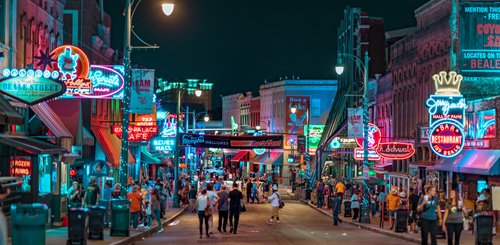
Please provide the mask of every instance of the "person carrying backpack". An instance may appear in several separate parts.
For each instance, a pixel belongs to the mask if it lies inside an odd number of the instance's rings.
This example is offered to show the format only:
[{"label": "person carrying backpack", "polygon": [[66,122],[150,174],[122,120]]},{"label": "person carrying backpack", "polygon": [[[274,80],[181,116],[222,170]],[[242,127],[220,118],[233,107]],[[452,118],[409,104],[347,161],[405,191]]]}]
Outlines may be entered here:
[{"label": "person carrying backpack", "polygon": [[279,196],[278,192],[278,188],[277,188],[273,186],[273,191],[272,195],[268,197],[268,199],[271,203],[272,209],[272,214],[270,220],[266,223],[271,224],[273,224],[274,217],[276,217],[276,224],[278,224],[280,223],[279,218],[279,212],[281,200],[280,194]]}]

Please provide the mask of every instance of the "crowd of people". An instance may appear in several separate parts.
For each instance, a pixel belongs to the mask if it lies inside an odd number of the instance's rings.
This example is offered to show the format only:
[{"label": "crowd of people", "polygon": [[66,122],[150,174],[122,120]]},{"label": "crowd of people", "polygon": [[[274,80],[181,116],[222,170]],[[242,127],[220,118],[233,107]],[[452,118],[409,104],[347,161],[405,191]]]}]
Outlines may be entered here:
[{"label": "crowd of people", "polygon": [[[387,193],[382,190],[376,193],[375,188],[369,188],[369,200],[364,200],[363,189],[362,185],[340,179],[319,179],[316,184],[314,191],[316,195],[316,205],[320,208],[327,204],[327,209],[332,209],[333,215],[333,225],[336,226],[343,221],[339,216],[343,206],[349,206],[352,211],[352,221],[361,221],[360,209],[364,203],[369,203],[371,217],[381,217],[384,221],[387,217],[389,224],[389,229],[401,232],[421,232],[422,244],[428,244],[429,238],[432,245],[437,244],[437,233],[445,233],[449,245],[460,244],[461,231],[469,227],[468,217],[474,212],[478,213],[492,211],[492,201],[489,189],[484,189],[478,195],[474,210],[469,210],[465,207],[464,202],[456,190],[450,190],[447,199],[444,191],[438,192],[435,186],[427,186],[422,193],[417,193],[413,188],[409,188],[409,194],[401,188],[392,186]],[[406,213],[406,222],[402,231],[395,228],[398,214]]]}]

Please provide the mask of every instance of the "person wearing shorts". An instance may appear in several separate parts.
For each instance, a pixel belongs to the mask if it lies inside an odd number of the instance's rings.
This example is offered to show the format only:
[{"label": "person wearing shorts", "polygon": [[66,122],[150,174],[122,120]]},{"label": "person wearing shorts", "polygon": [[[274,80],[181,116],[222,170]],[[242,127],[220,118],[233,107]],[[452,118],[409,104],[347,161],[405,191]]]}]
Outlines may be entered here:
[{"label": "person wearing shorts", "polygon": [[398,209],[400,201],[400,197],[398,194],[397,188],[396,187],[392,187],[390,193],[386,198],[387,208],[390,218],[390,229],[392,230],[394,226],[395,220],[395,214],[397,209]]}]

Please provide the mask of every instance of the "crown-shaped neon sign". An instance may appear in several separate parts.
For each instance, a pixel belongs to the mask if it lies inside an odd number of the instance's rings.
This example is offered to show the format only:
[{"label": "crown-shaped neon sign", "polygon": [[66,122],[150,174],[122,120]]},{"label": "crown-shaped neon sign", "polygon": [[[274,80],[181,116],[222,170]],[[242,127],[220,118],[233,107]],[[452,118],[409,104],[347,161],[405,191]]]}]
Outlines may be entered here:
[{"label": "crown-shaped neon sign", "polygon": [[432,78],[434,80],[436,92],[434,93],[437,95],[461,95],[460,91],[460,87],[463,76],[453,71],[448,72],[442,71],[437,74],[433,75]]}]

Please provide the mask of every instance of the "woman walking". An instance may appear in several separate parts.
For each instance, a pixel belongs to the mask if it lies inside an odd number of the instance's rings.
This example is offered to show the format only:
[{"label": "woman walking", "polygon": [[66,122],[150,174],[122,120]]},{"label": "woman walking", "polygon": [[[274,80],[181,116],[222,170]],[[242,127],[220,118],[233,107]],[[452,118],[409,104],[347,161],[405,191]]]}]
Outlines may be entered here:
[{"label": "woman walking", "polygon": [[459,199],[455,190],[450,191],[449,200],[446,204],[444,216],[443,221],[442,229],[447,232],[448,245],[453,245],[453,238],[455,238],[455,245],[460,245],[460,238],[461,232],[463,228],[463,221],[465,212],[465,208],[463,208],[463,201]]},{"label": "woman walking", "polygon": [[210,207],[210,201],[208,196],[207,195],[207,190],[203,189],[196,202],[197,204],[198,215],[199,221],[199,226],[200,238],[204,237],[203,236],[203,223],[205,224],[206,238],[210,237],[209,232],[208,220],[211,215],[207,216],[206,211],[207,207]]},{"label": "woman walking", "polygon": [[419,201],[417,209],[421,214],[421,233],[422,245],[428,245],[428,236],[430,232],[431,238],[431,245],[437,245],[437,236],[436,236],[438,225],[438,219],[440,227],[442,224],[441,210],[439,206],[439,200],[436,196],[436,189],[433,185],[426,188],[426,194]]},{"label": "woman walking", "polygon": [[350,199],[351,201],[351,208],[353,211],[353,216],[352,220],[354,221],[358,219],[359,210],[360,206],[358,195],[357,196],[358,191],[354,191]]},{"label": "woman walking", "polygon": [[[163,226],[161,222],[161,218],[160,214],[161,208],[161,200],[158,189],[154,188],[151,192],[151,195],[150,200],[151,198],[150,204],[152,212],[152,214],[158,225],[158,233],[164,232],[163,231]],[[148,222],[151,227],[152,224],[152,220],[150,215],[149,222]]]}]

